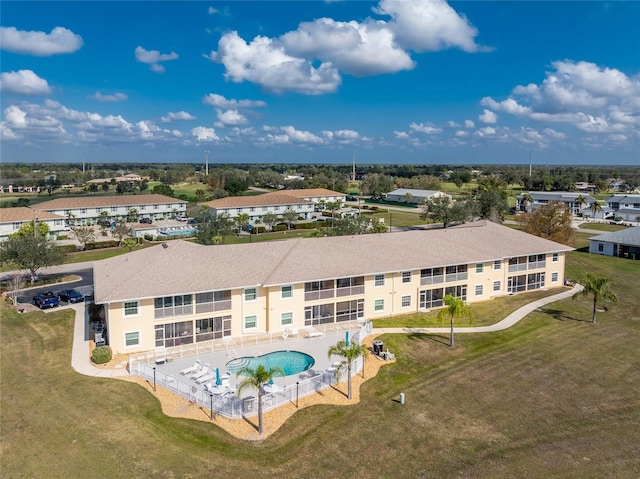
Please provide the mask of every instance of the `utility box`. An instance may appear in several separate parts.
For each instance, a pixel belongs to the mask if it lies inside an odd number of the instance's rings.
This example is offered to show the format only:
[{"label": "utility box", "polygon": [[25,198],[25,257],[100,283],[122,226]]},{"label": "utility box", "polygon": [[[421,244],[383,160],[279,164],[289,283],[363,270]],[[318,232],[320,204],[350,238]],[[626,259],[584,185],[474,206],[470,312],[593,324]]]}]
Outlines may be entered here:
[{"label": "utility box", "polygon": [[379,340],[374,340],[373,343],[373,354],[377,356],[381,355],[381,354],[383,350],[383,341]]}]

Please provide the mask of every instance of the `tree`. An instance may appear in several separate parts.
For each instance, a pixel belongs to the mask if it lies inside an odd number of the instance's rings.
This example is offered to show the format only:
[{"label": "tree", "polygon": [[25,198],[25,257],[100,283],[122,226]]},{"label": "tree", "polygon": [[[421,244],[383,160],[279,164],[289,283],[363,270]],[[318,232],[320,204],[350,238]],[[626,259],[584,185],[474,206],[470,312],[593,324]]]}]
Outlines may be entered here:
[{"label": "tree", "polygon": [[352,397],[351,375],[352,363],[361,356],[365,356],[368,352],[365,346],[352,341],[348,344],[343,339],[336,344],[330,347],[328,351],[328,357],[337,356],[344,358],[336,367],[335,375],[336,379],[340,377],[345,368],[347,369],[348,383],[348,396],[349,401]]},{"label": "tree", "polygon": [[126,218],[128,222],[136,222],[138,219],[139,213],[137,209],[135,208],[131,208],[127,213],[127,218]]},{"label": "tree", "polygon": [[395,185],[392,177],[383,174],[373,173],[367,175],[361,183],[360,188],[361,194],[370,196],[373,198],[379,198],[388,192],[393,190]]},{"label": "tree", "polygon": [[95,183],[90,183],[88,187],[89,192],[94,193],[96,193],[97,192],[99,188],[97,184]]},{"label": "tree", "polygon": [[129,228],[124,221],[118,221],[114,227],[112,231],[112,235],[118,238],[119,244],[121,246],[125,237],[129,236],[130,232]]},{"label": "tree", "polygon": [[196,240],[199,244],[208,245],[217,244],[221,244],[225,236],[232,234],[233,230],[233,223],[228,214],[211,215],[211,208],[203,207],[200,211],[195,219],[197,225]]},{"label": "tree", "polygon": [[71,233],[78,241],[82,246],[83,249],[86,249],[86,245],[89,243],[95,243],[95,233],[94,229],[90,226],[85,225],[83,226],[76,226],[72,228]]},{"label": "tree", "polygon": [[132,252],[135,249],[139,248],[140,244],[137,238],[127,238],[123,240],[122,245],[128,252]]},{"label": "tree", "polygon": [[451,294],[447,294],[444,298],[444,303],[447,307],[439,312],[438,319],[442,321],[444,319],[448,316],[450,316],[450,347],[454,348],[454,322],[456,318],[468,317],[470,323],[473,323],[473,315],[467,304],[460,298],[455,297]]},{"label": "tree", "polygon": [[579,211],[582,211],[582,205],[584,204],[588,204],[586,197],[581,194],[579,194],[576,198],[574,202],[577,206]]},{"label": "tree", "polygon": [[159,184],[161,185],[156,185],[153,189],[153,193],[160,194],[167,196],[172,197],[174,196],[174,192],[172,188],[167,184]]},{"label": "tree", "polygon": [[238,234],[240,234],[241,230],[245,227],[250,223],[250,218],[248,214],[246,213],[241,213],[236,216],[235,220],[238,230]]},{"label": "tree", "polygon": [[596,214],[603,211],[602,206],[600,202],[596,200],[590,206],[590,211],[592,212],[594,219],[596,218]]},{"label": "tree", "polygon": [[[22,225],[18,231],[8,236],[10,237],[15,237],[34,236],[34,221],[30,222]],[[49,226],[45,223],[37,222],[35,227],[37,232],[35,234],[42,237],[46,237],[50,231]]]},{"label": "tree", "polygon": [[533,198],[531,194],[527,192],[526,192],[522,194],[522,196],[520,202],[521,207],[520,208],[521,211],[529,211],[529,207],[534,202]]},{"label": "tree", "polygon": [[255,369],[248,366],[246,366],[238,370],[237,375],[240,376],[244,376],[244,378],[238,385],[237,391],[239,396],[239,393],[248,387],[257,389],[258,393],[258,431],[261,436],[263,430],[262,405],[262,397],[264,393],[263,388],[264,385],[272,381],[275,376],[285,376],[284,371],[279,367],[275,367],[268,369],[260,363]]},{"label": "tree", "polygon": [[291,223],[292,223],[297,220],[298,216],[297,212],[291,208],[287,208],[283,213],[283,217],[287,223],[287,228],[289,231],[290,227]]},{"label": "tree", "polygon": [[37,271],[41,268],[62,264],[66,258],[66,254],[59,249],[54,241],[38,235],[29,235],[25,236],[10,237],[5,241],[0,244],[0,255],[2,262],[9,262],[14,264],[21,269],[26,269],[30,272],[31,284],[35,283]]},{"label": "tree", "polygon": [[573,300],[580,296],[593,296],[593,304],[592,323],[596,323],[597,304],[599,300],[609,300],[615,304],[619,304],[619,300],[615,294],[610,288],[613,283],[610,278],[602,277],[597,277],[591,274],[587,274],[585,278],[579,282],[583,287],[582,291],[575,293],[572,297]]},{"label": "tree", "polygon": [[102,190],[106,192],[107,191],[109,190],[109,183],[105,181],[106,182],[103,182],[102,186]]},{"label": "tree", "polygon": [[413,197],[412,193],[408,192],[404,195],[404,202],[407,203],[411,203],[413,198]]},{"label": "tree", "polygon": [[273,230],[273,227],[277,221],[277,215],[273,213],[267,213],[263,215],[262,220],[265,225],[271,230]]},{"label": "tree", "polygon": [[463,221],[467,215],[465,208],[465,204],[462,202],[457,202],[453,200],[448,196],[443,195],[424,200],[421,205],[422,207],[421,219],[428,219],[436,223],[442,223],[444,228],[456,221]]},{"label": "tree", "polygon": [[507,195],[505,191],[497,187],[492,186],[481,190],[477,195],[476,199],[478,207],[479,218],[488,219],[493,222],[497,223],[502,221],[509,210]]},{"label": "tree", "polygon": [[571,214],[565,204],[558,202],[550,202],[534,210],[530,213],[523,214],[520,219],[521,223],[521,229],[526,232],[546,239],[571,246],[573,244],[575,233],[572,224],[572,219]]},{"label": "tree", "polygon": [[25,285],[25,280],[24,275],[20,273],[17,273],[10,276],[7,280],[5,284],[9,292],[8,294],[12,301],[13,306],[17,304],[17,298],[19,291],[23,289]]}]

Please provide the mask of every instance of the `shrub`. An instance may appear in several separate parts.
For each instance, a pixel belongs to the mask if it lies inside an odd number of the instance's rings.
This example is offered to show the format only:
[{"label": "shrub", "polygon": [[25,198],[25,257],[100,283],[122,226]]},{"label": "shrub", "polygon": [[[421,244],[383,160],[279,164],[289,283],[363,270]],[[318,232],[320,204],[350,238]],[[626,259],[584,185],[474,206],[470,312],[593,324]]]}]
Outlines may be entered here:
[{"label": "shrub", "polygon": [[88,243],[86,246],[85,250],[91,250],[109,248],[118,246],[118,241],[114,240],[107,240],[109,241],[105,241],[93,243]]},{"label": "shrub", "polygon": [[266,230],[267,229],[263,226],[256,226],[254,225],[251,231],[252,234],[257,234],[264,233]]},{"label": "shrub", "polygon": [[285,225],[276,225],[273,227],[273,231],[276,232],[283,231],[287,230],[287,226]]},{"label": "shrub", "polygon": [[57,240],[67,240],[68,238],[68,236],[66,235],[58,235],[57,238]]},{"label": "shrub", "polygon": [[57,247],[60,251],[68,253],[71,253],[76,252],[76,245],[72,244],[68,244],[66,245],[58,245]]},{"label": "shrub", "polygon": [[111,360],[112,356],[112,349],[108,346],[101,346],[94,349],[91,358],[94,363],[99,364],[103,364],[107,363]]}]

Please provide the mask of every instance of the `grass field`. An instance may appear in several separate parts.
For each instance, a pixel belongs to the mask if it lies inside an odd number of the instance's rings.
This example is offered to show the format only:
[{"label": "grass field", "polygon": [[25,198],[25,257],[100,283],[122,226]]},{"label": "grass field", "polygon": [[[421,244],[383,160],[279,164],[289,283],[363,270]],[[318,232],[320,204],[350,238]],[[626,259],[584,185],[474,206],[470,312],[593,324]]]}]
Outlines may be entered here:
[{"label": "grass field", "polygon": [[[589,271],[614,277],[621,305],[599,314],[597,325],[590,324],[590,300],[557,302],[537,311],[506,332],[458,336],[455,350],[448,349],[445,337],[419,335],[388,335],[380,338],[399,358],[363,386],[363,401],[350,407],[318,406],[299,411],[278,432],[263,442],[249,443],[230,437],[213,423],[166,418],[152,394],[132,383],[79,376],[70,367],[72,316],[67,310],[19,314],[0,304],[2,334],[0,371],[2,478],[138,477],[143,478],[261,477],[312,478],[426,478],[471,477],[494,478],[637,478],[640,474],[640,458],[636,452],[640,439],[640,297],[636,291],[640,278],[640,262],[572,252],[566,272],[576,278]],[[406,405],[396,402],[400,392],[406,393]]]},{"label": "grass field", "polygon": [[614,225],[602,223],[598,223],[592,222],[594,223],[583,223],[577,226],[582,229],[596,230],[606,232],[612,232],[627,229],[627,227],[622,225]]}]

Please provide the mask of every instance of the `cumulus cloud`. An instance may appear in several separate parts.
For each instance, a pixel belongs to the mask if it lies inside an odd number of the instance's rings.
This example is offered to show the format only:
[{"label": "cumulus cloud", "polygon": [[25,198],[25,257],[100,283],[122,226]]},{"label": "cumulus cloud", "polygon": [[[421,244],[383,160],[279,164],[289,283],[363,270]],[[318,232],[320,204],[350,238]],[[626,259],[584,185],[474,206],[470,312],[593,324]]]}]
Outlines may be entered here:
[{"label": "cumulus cloud", "polygon": [[439,134],[443,130],[430,123],[428,123],[425,125],[421,123],[418,124],[414,122],[409,125],[411,130],[423,133],[430,135]]},{"label": "cumulus cloud", "polygon": [[149,64],[151,70],[157,73],[164,73],[165,67],[159,62],[171,61],[180,57],[175,51],[168,54],[162,54],[157,50],[151,50],[149,51],[138,45],[135,50],[135,56],[137,61],[142,63]]},{"label": "cumulus cloud", "polygon": [[26,139],[31,140],[36,139],[45,140],[60,139],[65,138],[67,134],[61,121],[53,116],[45,112],[31,112],[28,105],[24,107],[20,107],[15,105],[12,105],[4,109],[4,121],[2,122],[3,136],[4,140],[21,140]]},{"label": "cumulus cloud", "polygon": [[230,110],[226,110],[216,109],[217,114],[217,118],[220,123],[224,125],[233,125],[237,126],[242,125],[246,125],[248,122],[247,118],[243,115],[236,109]]},{"label": "cumulus cloud", "polygon": [[195,137],[197,141],[202,142],[211,142],[220,140],[218,136],[213,128],[208,128],[200,126],[192,129],[191,132],[192,136]]},{"label": "cumulus cloud", "polygon": [[18,71],[8,72],[0,74],[0,91],[6,93],[11,93],[25,95],[47,95],[52,92],[47,81],[41,78],[31,70],[20,70]]},{"label": "cumulus cloud", "polygon": [[320,137],[308,131],[298,130],[290,125],[281,127],[281,131],[285,133],[290,140],[295,142],[302,143],[321,144],[325,141]]},{"label": "cumulus cloud", "polygon": [[18,30],[14,27],[0,27],[0,45],[2,49],[16,53],[37,56],[50,56],[58,54],[66,54],[73,53],[82,47],[83,41],[80,35],[74,34],[71,30],[58,26],[53,29],[49,34],[39,31],[24,31]]},{"label": "cumulus cloud", "polygon": [[465,120],[464,124],[465,128],[475,128],[475,122],[471,120]]},{"label": "cumulus cloud", "polygon": [[119,92],[109,95],[103,95],[98,91],[93,95],[89,96],[89,98],[102,102],[119,102],[124,101],[128,99],[127,95]]},{"label": "cumulus cloud", "polygon": [[483,114],[479,115],[479,120],[484,123],[490,124],[494,124],[497,122],[498,116],[493,112],[489,110],[485,109],[484,108]]},{"label": "cumulus cloud", "polygon": [[451,128],[456,128],[461,127],[459,126],[461,125],[456,122],[451,120],[447,122],[447,125]]},{"label": "cumulus cloud", "polygon": [[213,15],[219,12],[220,11],[211,6],[209,6],[208,9],[208,13],[209,15]]},{"label": "cumulus cloud", "polygon": [[185,111],[181,111],[179,112],[170,112],[166,115],[160,118],[161,122],[168,123],[174,121],[183,121],[194,120],[197,118]]},{"label": "cumulus cloud", "polygon": [[322,133],[327,140],[332,141],[336,141],[339,143],[347,144],[361,139],[360,135],[357,131],[345,129],[346,130],[336,130],[332,131],[328,130],[323,130]]},{"label": "cumulus cloud", "polygon": [[394,134],[397,139],[409,139],[410,137],[410,136],[407,132],[397,131],[394,130]]},{"label": "cumulus cloud", "polygon": [[262,107],[267,106],[266,102],[259,100],[252,100],[244,99],[242,100],[228,99],[221,95],[212,93],[203,98],[203,103],[219,108],[226,109],[251,108]]}]

